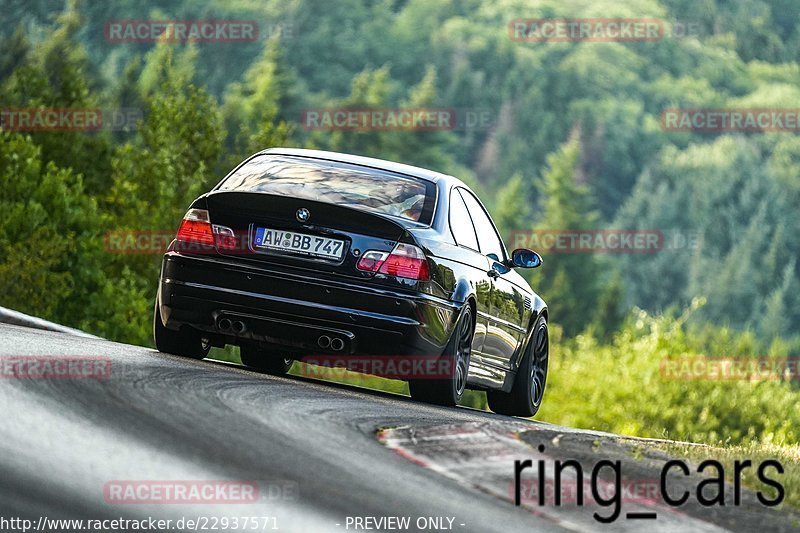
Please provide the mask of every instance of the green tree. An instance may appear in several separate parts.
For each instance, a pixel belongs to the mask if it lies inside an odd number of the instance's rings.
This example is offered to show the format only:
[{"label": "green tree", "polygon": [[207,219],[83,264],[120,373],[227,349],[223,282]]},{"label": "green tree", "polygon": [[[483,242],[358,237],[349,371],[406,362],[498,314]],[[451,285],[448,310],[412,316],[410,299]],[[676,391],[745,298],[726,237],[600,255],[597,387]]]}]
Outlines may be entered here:
[{"label": "green tree", "polygon": [[281,110],[289,104],[286,96],[291,90],[292,78],[283,65],[279,37],[274,37],[267,42],[260,58],[256,60],[245,74],[243,82],[235,82],[230,85],[226,93],[222,110],[223,121],[227,136],[226,145],[232,153],[224,165],[227,170],[239,163],[243,157],[263,149],[291,144],[292,129],[286,121],[280,119]]},{"label": "green tree", "polygon": [[511,177],[505,185],[499,190],[491,203],[493,220],[497,226],[507,246],[511,246],[510,236],[513,231],[524,231],[532,226],[532,210],[529,204],[530,195],[527,189],[525,179],[518,173]]},{"label": "green tree", "polygon": [[[214,172],[220,157],[223,137],[220,115],[215,100],[204,91],[187,82],[184,72],[171,70],[168,53],[161,84],[144,99],[145,118],[131,141],[117,147],[113,159],[113,185],[105,200],[110,215],[104,229],[108,231],[136,231],[173,232],[191,202],[220,178]],[[127,304],[107,315],[107,328],[128,324],[128,331],[119,332],[135,338],[136,343],[150,343],[149,326],[161,255],[129,255],[108,253],[106,259],[110,276],[115,282],[115,290],[107,289],[105,294],[110,297],[117,290],[129,294]]]},{"label": "green tree", "polygon": [[14,309],[122,341],[141,342],[144,334],[132,318],[134,309],[130,303],[141,296],[123,283],[118,283],[106,273],[107,259],[103,249],[102,216],[94,200],[86,194],[81,176],[68,169],[60,169],[53,163],[44,161],[41,151],[28,136],[0,131],[0,262],[0,304]]},{"label": "green tree", "polygon": [[[469,175],[465,176],[463,167],[459,167],[451,154],[451,148],[456,143],[452,132],[445,130],[424,131],[411,129],[377,130],[368,128],[364,130],[338,130],[328,134],[311,137],[314,141],[338,151],[388,159],[431,168],[442,172],[456,174],[470,180]],[[408,89],[407,97],[399,98],[399,84],[391,78],[389,65],[374,70],[364,70],[353,78],[350,95],[337,103],[336,107],[360,110],[417,109],[434,107],[436,99],[436,71],[429,66],[418,84]]]},{"label": "green tree", "polygon": [[[566,335],[575,335],[588,324],[592,317],[587,311],[595,308],[598,297],[600,280],[602,272],[600,263],[593,253],[549,254],[543,249],[544,265],[531,274],[532,282],[548,303],[551,320],[561,325]],[[579,166],[580,146],[576,138],[564,144],[559,151],[547,156],[547,167],[537,184],[541,198],[541,215],[537,220],[535,229],[551,232],[560,232],[572,230],[590,230],[595,228],[599,215],[592,209],[589,188],[579,182],[576,172]]]},{"label": "green tree", "polygon": [[[26,54],[15,58],[7,67],[14,69],[2,88],[4,95],[4,106],[25,109],[37,108],[82,110],[99,108],[99,100],[91,91],[98,82],[96,72],[78,38],[83,22],[73,0],[67,3],[67,9],[57,17],[56,25]],[[107,135],[77,131],[32,132],[31,137],[40,148],[44,161],[53,161],[59,168],[70,168],[83,176],[86,189],[91,194],[107,189],[110,170],[111,147]],[[26,49],[17,37],[12,37],[7,52],[23,53]]]},{"label": "green tree", "polygon": [[146,117],[133,140],[119,147],[113,159],[113,172],[114,184],[108,198],[113,211],[123,227],[161,229],[172,227],[190,202],[218,179],[213,173],[220,155],[223,135],[219,113],[215,100],[203,90],[188,83],[186,71],[171,71],[170,54],[166,54],[160,86],[145,99]]}]

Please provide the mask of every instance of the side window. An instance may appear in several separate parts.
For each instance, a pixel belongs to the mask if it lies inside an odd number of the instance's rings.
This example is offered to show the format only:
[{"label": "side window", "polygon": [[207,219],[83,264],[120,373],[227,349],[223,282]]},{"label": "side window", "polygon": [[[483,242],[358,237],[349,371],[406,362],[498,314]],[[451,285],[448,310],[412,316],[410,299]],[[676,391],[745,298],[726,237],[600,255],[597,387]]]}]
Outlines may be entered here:
[{"label": "side window", "polygon": [[449,219],[451,230],[458,245],[467,247],[477,251],[479,248],[473,224],[466,206],[460,194],[453,188],[450,197]]},{"label": "side window", "polygon": [[468,210],[474,224],[480,246],[480,250],[484,255],[495,254],[498,259],[502,261],[504,257],[503,245],[491,220],[482,206],[474,196],[465,190],[459,189],[463,197]]}]

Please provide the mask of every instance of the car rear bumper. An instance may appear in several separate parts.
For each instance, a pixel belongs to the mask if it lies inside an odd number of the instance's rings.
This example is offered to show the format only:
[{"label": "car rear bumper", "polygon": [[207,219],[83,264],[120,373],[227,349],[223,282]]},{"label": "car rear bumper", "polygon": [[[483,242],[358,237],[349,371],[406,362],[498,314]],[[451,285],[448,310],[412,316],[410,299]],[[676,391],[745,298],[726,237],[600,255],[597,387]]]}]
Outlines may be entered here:
[{"label": "car rear bumper", "polygon": [[[197,256],[168,252],[162,262],[158,305],[166,328],[175,329],[188,326],[207,333],[216,345],[254,343],[279,347],[295,355],[330,353],[365,355],[439,355],[444,350],[460,309],[459,304],[424,294],[391,291],[361,283],[309,277],[270,266],[251,266],[215,256]],[[343,341],[323,349],[318,341],[324,336]],[[235,326],[244,326],[241,332]]]}]

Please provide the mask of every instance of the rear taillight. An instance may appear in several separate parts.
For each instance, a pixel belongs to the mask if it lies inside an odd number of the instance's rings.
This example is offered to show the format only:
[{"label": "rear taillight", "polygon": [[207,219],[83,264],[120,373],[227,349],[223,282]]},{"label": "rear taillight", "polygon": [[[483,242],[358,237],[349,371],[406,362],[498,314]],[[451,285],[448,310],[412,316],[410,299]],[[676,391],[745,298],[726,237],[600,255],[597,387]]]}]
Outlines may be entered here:
[{"label": "rear taillight", "polygon": [[370,250],[364,253],[357,265],[358,270],[370,272],[377,272],[396,277],[423,281],[430,280],[430,273],[427,259],[420,248],[411,244],[398,243],[391,253]]},{"label": "rear taillight", "polygon": [[214,246],[223,250],[237,249],[237,240],[233,230],[227,227],[218,225],[212,225],[208,211],[201,209],[189,209],[181,223],[177,233],[176,238],[183,250],[200,251],[214,251]]},{"label": "rear taillight", "polygon": [[368,272],[377,272],[389,254],[388,252],[383,252],[371,250],[364,253],[357,264],[357,269]]},{"label": "rear taillight", "polygon": [[199,209],[189,209],[181,223],[176,236],[177,240],[183,243],[192,244],[209,245],[214,246],[214,237],[208,211]]},{"label": "rear taillight", "polygon": [[234,250],[238,248],[238,242],[235,233],[231,228],[214,224],[212,228],[216,242],[217,247],[222,250]]}]

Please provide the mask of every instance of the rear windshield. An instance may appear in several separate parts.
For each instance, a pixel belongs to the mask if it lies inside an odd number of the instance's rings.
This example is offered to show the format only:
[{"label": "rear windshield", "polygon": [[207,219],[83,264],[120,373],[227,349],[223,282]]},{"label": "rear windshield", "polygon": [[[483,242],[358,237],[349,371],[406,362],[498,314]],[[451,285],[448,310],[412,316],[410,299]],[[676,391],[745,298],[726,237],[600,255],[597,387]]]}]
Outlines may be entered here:
[{"label": "rear windshield", "polygon": [[292,156],[262,155],[255,157],[238,169],[219,185],[218,189],[259,192],[329,203],[373,212],[426,224],[431,222],[435,200],[435,184],[429,180],[393,173],[388,171],[337,162]]}]

